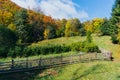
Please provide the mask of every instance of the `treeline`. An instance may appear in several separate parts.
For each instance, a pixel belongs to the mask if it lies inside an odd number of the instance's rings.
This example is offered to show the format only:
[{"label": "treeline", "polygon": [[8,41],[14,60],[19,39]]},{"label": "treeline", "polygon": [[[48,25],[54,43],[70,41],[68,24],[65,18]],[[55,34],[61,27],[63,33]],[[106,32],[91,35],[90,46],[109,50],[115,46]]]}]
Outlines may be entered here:
[{"label": "treeline", "polygon": [[[81,36],[87,35],[85,34],[88,32],[90,32],[99,35],[111,35],[115,33],[117,33],[117,26],[113,25],[110,20],[99,18],[95,18],[92,20],[86,21],[82,23],[81,23],[79,19],[75,18],[67,19],[69,20],[65,19],[60,20],[58,19],[53,19],[52,17],[44,15],[43,13],[40,13],[29,10],[23,9],[21,9],[16,12],[15,12],[13,17],[10,18],[12,19],[7,19],[3,17],[0,22],[1,26],[9,29],[16,34],[16,35],[18,39],[17,43],[31,43],[40,41],[45,39],[49,39],[61,37]],[[12,20],[7,24],[6,22],[8,22],[8,20]],[[5,14],[0,14],[3,15]]]},{"label": "treeline", "polygon": [[[43,13],[37,10],[40,10],[38,9],[33,10],[35,11],[29,10],[27,10],[19,7],[8,0],[0,0],[0,56],[4,57],[8,56],[9,50],[11,54],[16,52],[12,52],[12,48],[16,50],[15,46],[17,42],[17,45],[23,43],[31,43],[40,41],[45,39],[49,39],[61,37],[81,36],[83,36],[87,35],[88,32],[93,33],[99,36],[110,35],[112,38],[113,43],[119,43],[120,45],[120,32],[119,28],[120,24],[120,17],[119,19],[120,13],[120,0],[116,0],[115,4],[113,7],[112,12],[112,16],[110,19],[102,18],[95,18],[92,20],[86,21],[81,23],[81,21],[80,20],[76,18],[68,19],[61,19],[63,20],[55,19],[51,18],[53,17],[47,16]],[[20,49],[18,48],[17,48],[18,50]]]},{"label": "treeline", "polygon": [[[83,22],[82,24],[79,19],[75,18],[66,20],[68,19],[64,19],[61,20],[57,19],[53,19],[52,17],[44,15],[45,14],[37,10],[40,10],[38,9],[33,10],[35,11],[29,10],[27,10],[19,7],[8,0],[9,1],[4,0],[0,0],[0,24],[4,27],[8,28],[9,29],[15,33],[18,39],[18,43],[28,43],[37,42],[46,39],[50,39],[60,37],[68,37],[73,36],[86,35],[86,32],[91,31],[89,32],[100,34],[104,34],[103,30],[104,27],[101,30],[101,26],[104,26],[103,24],[106,20],[107,24],[109,22],[106,19],[96,18],[92,20]],[[105,34],[109,34],[109,32],[105,32],[106,33]],[[8,5],[9,3],[9,7]]]}]

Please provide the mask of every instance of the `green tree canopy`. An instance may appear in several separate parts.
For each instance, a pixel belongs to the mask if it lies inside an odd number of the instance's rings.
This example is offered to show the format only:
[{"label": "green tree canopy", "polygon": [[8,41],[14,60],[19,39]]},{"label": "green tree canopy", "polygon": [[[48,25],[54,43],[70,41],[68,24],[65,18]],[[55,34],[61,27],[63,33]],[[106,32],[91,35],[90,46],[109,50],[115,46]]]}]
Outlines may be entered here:
[{"label": "green tree canopy", "polygon": [[120,45],[120,0],[116,0],[112,10],[112,16],[110,20],[112,23],[112,25],[115,25],[111,27],[116,27],[117,25],[117,31],[118,33],[113,35],[112,38],[113,41],[114,39],[113,43],[115,41],[116,42],[117,40]]},{"label": "green tree canopy", "polygon": [[48,25],[45,30],[44,34],[44,38],[47,39],[51,39],[56,37],[56,31],[54,27],[55,26]]},{"label": "green tree canopy", "polygon": [[111,35],[119,33],[118,32],[118,27],[117,26],[112,24],[108,19],[104,19],[104,21],[100,28],[102,35]]},{"label": "green tree canopy", "polygon": [[28,38],[28,37],[27,34],[28,36],[27,29],[28,23],[27,25],[28,21],[28,15],[26,10],[24,9],[22,9],[22,10],[16,13],[15,18],[16,32],[18,36],[22,43],[23,42],[27,42]]},{"label": "green tree canopy", "polygon": [[0,56],[5,56],[3,57],[7,56],[7,53],[9,49],[15,46],[17,39],[17,38],[14,32],[7,28],[0,25]]},{"label": "green tree canopy", "polygon": [[120,22],[120,0],[116,0],[112,10],[112,16],[111,21],[115,24]]},{"label": "green tree canopy", "polygon": [[80,21],[76,18],[74,19],[69,19],[66,24],[65,35],[67,37],[77,35],[79,35],[79,33],[81,25]]}]

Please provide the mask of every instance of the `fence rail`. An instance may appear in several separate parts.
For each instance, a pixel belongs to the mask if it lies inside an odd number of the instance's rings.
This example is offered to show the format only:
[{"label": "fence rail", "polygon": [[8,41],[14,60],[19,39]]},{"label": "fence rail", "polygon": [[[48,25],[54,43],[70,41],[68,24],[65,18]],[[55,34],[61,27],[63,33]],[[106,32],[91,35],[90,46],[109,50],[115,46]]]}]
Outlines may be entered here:
[{"label": "fence rail", "polygon": [[101,53],[90,53],[86,54],[80,54],[65,56],[60,55],[62,56],[60,56],[48,58],[42,58],[40,57],[39,59],[29,60],[29,58],[26,58],[26,60],[20,60],[18,61],[12,60],[9,62],[1,62],[0,65],[0,73],[4,73],[13,72],[22,71],[32,69],[40,69],[45,68],[54,67],[66,64],[70,64],[74,63],[83,62],[97,60],[109,60],[112,58],[109,56],[105,55]]}]

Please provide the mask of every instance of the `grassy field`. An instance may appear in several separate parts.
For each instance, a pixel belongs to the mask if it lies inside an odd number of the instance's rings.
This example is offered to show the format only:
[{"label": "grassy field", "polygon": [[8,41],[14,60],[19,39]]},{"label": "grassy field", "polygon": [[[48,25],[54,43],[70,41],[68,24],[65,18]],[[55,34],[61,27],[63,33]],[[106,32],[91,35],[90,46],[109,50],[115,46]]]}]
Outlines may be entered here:
[{"label": "grassy field", "polygon": [[[36,80],[120,80],[120,64],[117,62],[108,62],[102,61],[104,62],[98,62],[82,63],[76,64],[65,66],[61,68],[53,69],[49,69],[45,71],[44,72],[37,75],[35,79]],[[51,70],[51,74],[49,75],[47,75],[47,72],[50,72]],[[41,75],[45,74],[46,74],[43,78]]]},{"label": "grassy field", "polygon": [[[120,60],[120,45],[116,44],[113,44],[111,41],[111,37],[109,36],[103,36],[99,37],[95,35],[93,35],[93,41],[100,47],[112,52],[113,53],[113,57],[118,60]],[[54,39],[41,41],[37,43],[33,43],[31,46],[41,45],[42,47],[42,45],[51,44],[63,44],[68,45],[72,43],[80,41],[83,41],[87,38],[85,37],[76,36],[76,37],[65,38],[65,37]]]},{"label": "grassy field", "polygon": [[40,46],[48,44],[63,44],[68,45],[72,43],[80,41],[83,41],[87,38],[85,37],[76,36],[72,37],[63,37],[54,39],[46,40],[41,41],[37,43],[33,43],[31,46],[39,45]]},{"label": "grassy field", "polygon": [[[27,74],[24,72],[12,74],[0,75],[0,80],[32,80],[120,80],[120,61],[119,63],[120,57],[120,45],[114,44],[111,41],[111,37],[107,36],[98,37],[94,35],[93,36],[93,40],[98,46],[107,50],[113,52],[113,56],[115,60],[116,61],[110,62],[112,61],[97,61],[93,62],[81,63],[69,65],[64,66],[60,67],[47,69],[42,71],[37,71],[39,70],[29,72],[34,74]],[[54,39],[41,41],[37,43],[33,43],[31,46],[40,45],[40,46],[48,44],[63,44],[68,45],[74,42],[82,41],[85,40],[85,37],[81,37],[77,36],[76,37],[64,38],[65,37]],[[28,57],[31,59],[39,58],[40,56],[43,57],[47,57],[58,56],[62,54],[47,54],[49,55],[44,55],[34,56]],[[76,52],[69,52],[65,53],[62,53],[63,55],[76,54],[78,53]],[[5,58],[7,59],[0,59],[2,61],[10,60],[10,58]],[[21,59],[26,59],[24,58],[16,58],[16,60]]]},{"label": "grassy field", "polygon": [[[93,35],[93,41],[100,47],[112,52],[113,54],[114,59],[116,60],[120,60],[120,45],[116,44],[113,44],[111,41],[111,37],[107,36],[98,37],[98,36]],[[40,41],[41,42],[31,44],[30,46],[34,46],[39,45],[39,46],[51,44],[63,44],[68,45],[72,43],[80,41],[84,41],[86,38],[87,37],[74,36],[76,37],[71,37],[67,38],[65,37],[53,39]],[[28,58],[33,59],[34,59],[42,57],[47,57],[58,56],[62,54],[49,54],[47,55],[43,55],[35,56],[31,56]],[[12,59],[10,58],[4,58],[0,59],[0,61],[8,61]],[[64,55],[67,55],[76,53],[78,52],[69,52],[65,53],[61,53]],[[15,60],[23,60],[27,58],[17,58],[19,57],[15,58]]]},{"label": "grassy field", "polygon": [[116,44],[113,44],[111,41],[111,37],[107,36],[103,36],[101,37],[94,37],[93,40],[98,46],[112,52],[113,54],[113,56],[115,60],[120,60],[120,45]]},{"label": "grassy field", "polygon": [[14,73],[12,74],[0,75],[0,80],[120,80],[120,66],[119,62],[102,61],[94,61],[96,62],[81,63],[69,65],[64,66],[55,68],[47,69],[43,71],[36,70],[29,72]]}]

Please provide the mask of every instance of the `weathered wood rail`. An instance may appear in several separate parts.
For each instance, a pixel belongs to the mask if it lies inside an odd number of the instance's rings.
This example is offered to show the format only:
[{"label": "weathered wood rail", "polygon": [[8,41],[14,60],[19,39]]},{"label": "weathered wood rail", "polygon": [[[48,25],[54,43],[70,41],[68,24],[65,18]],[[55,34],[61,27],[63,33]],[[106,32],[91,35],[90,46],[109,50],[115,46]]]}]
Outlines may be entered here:
[{"label": "weathered wood rail", "polygon": [[60,56],[48,58],[44,58],[40,57],[39,59],[29,60],[29,58],[26,58],[26,60],[20,60],[18,61],[12,60],[8,62],[0,62],[0,74],[4,73],[15,72],[27,70],[40,69],[54,67],[63,65],[68,64],[76,63],[81,62],[87,62],[97,60],[110,60],[110,56],[105,55],[101,53],[88,53],[86,54],[78,54],[66,56],[62,56],[62,55]]}]

